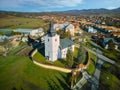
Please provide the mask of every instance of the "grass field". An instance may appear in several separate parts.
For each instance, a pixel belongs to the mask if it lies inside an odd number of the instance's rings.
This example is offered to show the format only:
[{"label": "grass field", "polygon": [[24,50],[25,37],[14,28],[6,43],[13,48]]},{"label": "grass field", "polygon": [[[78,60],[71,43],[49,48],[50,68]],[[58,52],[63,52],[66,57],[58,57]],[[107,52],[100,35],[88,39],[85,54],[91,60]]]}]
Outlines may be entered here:
[{"label": "grass field", "polygon": [[97,58],[94,54],[90,53],[90,63],[88,67],[87,68],[87,72],[91,75],[93,75],[95,70],[95,66],[97,61]]},{"label": "grass field", "polygon": [[[46,64],[58,66],[63,67],[67,67],[67,63],[66,65],[67,61],[65,59],[61,59],[54,61],[56,62],[51,62],[47,61],[45,57],[39,52],[38,52],[32,57],[34,57],[34,61],[35,60],[38,62]],[[75,47],[74,53],[73,54],[74,58],[77,58],[78,50],[79,49]]]},{"label": "grass field", "polygon": [[6,57],[1,57],[0,60],[0,89],[3,90],[69,90],[68,85],[69,80],[68,75],[69,74],[67,74],[53,70],[51,70],[45,69],[35,65],[35,63],[34,65],[30,59],[26,57],[14,56],[8,56]]},{"label": "grass field", "polygon": [[67,66],[64,64],[64,62],[60,62],[64,60],[57,60],[54,62],[48,62],[46,59],[41,53],[37,52],[33,57],[35,61],[36,60],[38,62],[45,64],[53,65],[63,67]]},{"label": "grass field", "polygon": [[0,18],[0,28],[13,28],[11,29],[18,28],[38,28],[44,26],[45,22],[44,21],[40,19],[30,18],[19,17],[9,16],[11,17]]},{"label": "grass field", "polygon": [[104,63],[102,69],[101,68],[100,82],[100,86],[99,84],[100,90],[119,90],[120,86],[120,78],[119,74],[120,76],[120,71],[119,67],[116,67],[113,65],[108,64]]}]

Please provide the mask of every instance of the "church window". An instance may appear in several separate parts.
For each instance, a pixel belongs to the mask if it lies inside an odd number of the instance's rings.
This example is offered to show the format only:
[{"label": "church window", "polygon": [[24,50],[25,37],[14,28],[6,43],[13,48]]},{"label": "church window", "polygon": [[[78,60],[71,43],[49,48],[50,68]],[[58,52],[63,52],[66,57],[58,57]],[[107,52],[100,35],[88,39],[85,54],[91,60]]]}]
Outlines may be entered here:
[{"label": "church window", "polygon": [[49,43],[49,38],[48,41]]},{"label": "church window", "polygon": [[57,39],[54,40],[57,41]]}]

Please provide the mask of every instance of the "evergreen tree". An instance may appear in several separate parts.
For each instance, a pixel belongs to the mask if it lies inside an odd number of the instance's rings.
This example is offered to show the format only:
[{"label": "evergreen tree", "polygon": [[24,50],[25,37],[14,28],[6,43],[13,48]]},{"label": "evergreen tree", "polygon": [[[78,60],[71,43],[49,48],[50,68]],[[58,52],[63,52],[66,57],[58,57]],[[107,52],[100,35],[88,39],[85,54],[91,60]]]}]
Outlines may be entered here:
[{"label": "evergreen tree", "polygon": [[66,55],[66,59],[68,67],[72,67],[73,63],[73,53],[71,49],[72,48],[69,48]]}]

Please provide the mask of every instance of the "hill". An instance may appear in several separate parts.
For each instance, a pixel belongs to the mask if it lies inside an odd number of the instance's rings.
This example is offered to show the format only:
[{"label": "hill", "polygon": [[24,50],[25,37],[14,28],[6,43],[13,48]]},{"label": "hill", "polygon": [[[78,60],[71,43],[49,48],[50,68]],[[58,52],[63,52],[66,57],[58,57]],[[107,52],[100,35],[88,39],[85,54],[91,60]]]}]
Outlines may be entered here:
[{"label": "hill", "polygon": [[11,15],[18,16],[22,16],[26,17],[33,16],[31,17],[38,16],[42,15],[40,16],[45,15],[106,15],[104,14],[111,15],[120,15],[120,8],[113,9],[111,10],[102,8],[100,9],[89,9],[77,10],[73,10],[61,11],[47,12],[22,12],[8,11],[0,11],[0,17],[3,17]]}]

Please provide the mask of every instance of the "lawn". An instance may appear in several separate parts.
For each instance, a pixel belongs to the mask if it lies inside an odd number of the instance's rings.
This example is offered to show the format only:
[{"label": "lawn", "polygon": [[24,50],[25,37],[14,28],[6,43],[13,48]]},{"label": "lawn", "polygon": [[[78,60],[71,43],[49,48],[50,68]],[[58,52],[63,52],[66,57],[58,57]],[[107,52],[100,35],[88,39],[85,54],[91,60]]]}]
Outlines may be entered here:
[{"label": "lawn", "polygon": [[101,90],[119,90],[120,86],[120,78],[119,74],[120,76],[120,71],[118,67],[114,68],[116,67],[114,65],[106,64],[107,63],[103,64],[103,66],[101,70],[100,81],[100,87],[99,85],[100,89]]},{"label": "lawn", "polygon": [[33,56],[34,60],[36,60],[38,62],[45,64],[53,65],[62,67],[66,67],[65,61],[63,60],[57,60],[54,62],[47,61],[45,57],[39,52],[38,52]]},{"label": "lawn", "polygon": [[17,56],[8,56],[6,57],[1,57],[0,60],[0,89],[3,90],[69,90],[68,85],[69,80],[68,76],[69,74],[64,73],[53,70],[51,70],[45,69],[35,65],[29,58]]},{"label": "lawn", "polygon": [[79,48],[75,47],[74,49],[74,53],[73,53],[75,58],[77,58],[78,54],[78,52]]},{"label": "lawn", "polygon": [[94,54],[90,53],[90,63],[88,67],[87,68],[87,72],[91,75],[93,75],[95,71],[95,67],[97,60],[97,58]]},{"label": "lawn", "polygon": [[15,28],[37,28],[42,27],[45,23],[42,19],[28,18],[22,17],[8,16],[10,17],[0,18],[0,28],[10,28],[14,29]]},{"label": "lawn", "polygon": [[[42,51],[41,49],[41,53],[39,52],[37,52],[33,57],[35,58],[33,59],[41,63],[52,65],[63,67],[67,67],[66,60],[65,59],[61,59],[57,60],[54,62],[47,61],[45,57],[43,57],[45,56],[41,54],[42,52]],[[78,50],[79,49],[75,47],[75,50],[73,54],[75,59],[76,57],[77,59]]]},{"label": "lawn", "polygon": [[120,64],[120,60],[119,62],[120,56],[120,52],[119,52],[115,50],[104,50],[103,52],[103,56],[104,55],[109,58],[116,61],[116,62]]},{"label": "lawn", "polygon": [[26,46],[27,46],[27,43],[25,42],[20,42],[18,46],[11,49],[9,53],[7,54],[12,55],[14,55],[19,51]]}]

